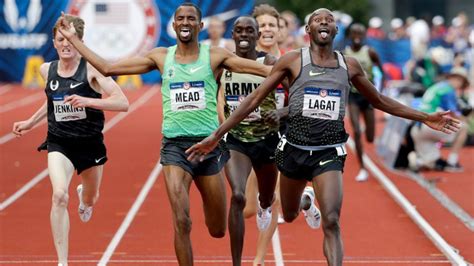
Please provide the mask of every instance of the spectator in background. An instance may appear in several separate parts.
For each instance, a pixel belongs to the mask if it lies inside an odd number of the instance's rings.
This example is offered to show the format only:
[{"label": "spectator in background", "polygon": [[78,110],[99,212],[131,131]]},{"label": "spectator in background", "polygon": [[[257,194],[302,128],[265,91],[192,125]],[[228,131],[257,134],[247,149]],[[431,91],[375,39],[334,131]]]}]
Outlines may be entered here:
[{"label": "spectator in background", "polygon": [[[411,170],[428,169],[442,171],[458,172],[463,170],[458,161],[459,153],[467,138],[467,127],[465,122],[456,134],[448,134],[433,130],[423,124],[417,123],[410,131],[414,144],[416,153],[410,153],[408,158]],[[424,112],[431,113],[444,110],[444,111],[451,110],[458,119],[465,121],[465,117],[473,110],[460,99],[469,85],[466,69],[458,67],[452,69],[446,79],[433,85],[424,93],[420,110]],[[438,142],[445,142],[452,143],[451,150],[447,160],[442,159]]]},{"label": "spectator in background", "polygon": [[454,53],[465,53],[469,54],[469,40],[468,42],[470,31],[469,24],[467,16],[465,13],[461,12],[452,20],[452,26],[448,30],[447,35],[445,39],[447,43],[451,45]]},{"label": "spectator in background", "polygon": [[217,17],[211,17],[209,21],[208,31],[209,39],[202,41],[202,43],[217,47],[225,48],[231,51],[235,51],[235,47],[234,43],[230,40],[226,39],[223,37],[225,32],[225,25],[224,21],[223,21]]},{"label": "spectator in background", "polygon": [[369,27],[367,30],[367,38],[382,39],[386,38],[385,37],[385,33],[382,28],[383,22],[383,21],[381,18],[377,17],[372,17],[369,21]]},{"label": "spectator in background", "polygon": [[423,58],[426,54],[428,46],[430,39],[430,31],[428,23],[422,19],[418,19],[411,24],[407,30],[411,42],[412,56],[415,60],[419,60]]},{"label": "spectator in background", "polygon": [[336,24],[338,28],[338,32],[335,37],[334,44],[334,48],[338,50],[342,50],[345,48],[346,44],[346,31],[350,24],[352,23],[353,19],[351,16],[345,13],[338,11],[333,11],[336,20]]},{"label": "spectator in background", "polygon": [[416,18],[414,16],[410,16],[406,18],[405,21],[405,26],[407,33],[408,34],[409,34],[409,30],[408,30],[412,24],[416,21]]},{"label": "spectator in background", "polygon": [[438,79],[441,72],[439,64],[433,59],[431,55],[427,54],[427,55],[420,59],[416,61],[412,59],[407,65],[409,76],[410,81],[421,83],[425,87],[423,88],[428,88],[435,83]]},{"label": "spectator in background", "polygon": [[447,29],[443,22],[445,22],[443,17],[438,15],[434,17],[433,16],[432,22],[431,33],[431,37],[432,41],[435,40],[440,40],[444,39],[447,33]]},{"label": "spectator in background", "polygon": [[399,18],[395,18],[393,19],[392,19],[390,24],[391,28],[391,30],[388,36],[390,40],[394,41],[406,38],[407,37],[404,25],[403,20]]}]

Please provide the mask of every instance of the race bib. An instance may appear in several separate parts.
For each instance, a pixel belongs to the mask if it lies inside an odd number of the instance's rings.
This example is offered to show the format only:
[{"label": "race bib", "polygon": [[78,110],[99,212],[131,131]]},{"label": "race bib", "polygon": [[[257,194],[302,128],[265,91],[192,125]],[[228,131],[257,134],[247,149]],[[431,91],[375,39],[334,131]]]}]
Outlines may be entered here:
[{"label": "race bib", "polygon": [[72,106],[68,103],[64,103],[64,96],[53,96],[53,103],[55,119],[58,122],[73,121],[77,120],[86,119],[87,117],[86,112],[84,107],[76,108]]},{"label": "race bib", "polygon": [[[226,98],[226,102],[229,108],[230,112],[230,114],[236,110],[240,105],[240,104],[245,98],[245,96],[241,95],[227,95]],[[248,122],[256,121],[261,119],[260,108],[261,107],[257,107],[254,111],[249,114],[243,121]]]},{"label": "race bib", "polygon": [[342,94],[340,90],[329,89],[313,88],[304,88],[304,98],[302,115],[306,117],[322,119],[329,120],[338,120],[339,116],[339,112],[341,97]]},{"label": "race bib", "polygon": [[176,112],[179,111],[187,111],[204,110],[206,107],[205,96],[205,92],[204,81],[193,81],[191,82],[179,82],[170,84],[170,94],[171,110]]},{"label": "race bib", "polygon": [[285,94],[284,89],[280,88],[278,88],[275,90],[276,108],[276,109],[280,109],[284,107],[285,99]]}]

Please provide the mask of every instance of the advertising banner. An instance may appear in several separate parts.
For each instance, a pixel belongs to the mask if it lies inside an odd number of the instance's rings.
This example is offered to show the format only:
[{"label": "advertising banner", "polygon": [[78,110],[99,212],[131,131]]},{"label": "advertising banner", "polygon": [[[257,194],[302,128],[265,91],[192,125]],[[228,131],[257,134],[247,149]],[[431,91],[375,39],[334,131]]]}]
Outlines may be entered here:
[{"label": "advertising banner", "polygon": [[[117,60],[123,58],[145,53],[155,47],[175,45],[176,41],[172,26],[174,11],[183,1],[144,0],[1,0],[0,8],[0,82],[20,82],[25,78],[25,70],[36,69],[38,58],[42,58],[45,62],[57,59],[56,53],[52,41],[52,28],[62,11],[82,17],[85,21],[85,29],[84,42],[96,53],[108,60]],[[253,1],[235,0],[196,0],[192,2],[201,8],[204,24],[204,28],[200,35],[201,40],[207,39],[207,23],[211,16],[217,16],[227,24],[225,37],[230,37],[232,23],[238,16],[251,14],[254,6]],[[157,70],[142,76],[143,81],[147,83],[159,82],[160,76]],[[36,73],[26,73],[31,76]]]}]

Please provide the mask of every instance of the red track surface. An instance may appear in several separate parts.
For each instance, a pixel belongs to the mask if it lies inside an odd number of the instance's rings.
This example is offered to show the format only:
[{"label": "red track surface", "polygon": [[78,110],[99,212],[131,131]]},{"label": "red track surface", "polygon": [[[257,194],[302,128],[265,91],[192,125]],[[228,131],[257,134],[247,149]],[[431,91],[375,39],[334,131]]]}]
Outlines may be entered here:
[{"label": "red track surface", "polygon": [[[80,179],[74,176],[70,189],[71,195],[69,207],[71,228],[70,237],[70,265],[95,265],[100,260],[136,199],[159,158],[161,134],[161,105],[160,96],[157,92],[152,98],[129,114],[105,134],[108,149],[109,161],[106,165],[100,200],[94,209],[93,219],[87,224],[81,223],[76,214],[77,200],[74,190]],[[345,251],[345,264],[374,265],[450,265],[446,258],[413,222],[373,177],[363,184],[353,181],[358,169],[355,156],[350,152],[345,168],[344,201],[341,220]],[[6,208],[0,211],[0,265],[54,265],[56,257],[49,225],[49,213],[51,202],[51,187],[47,176]],[[174,253],[170,210],[162,176],[160,174],[109,260],[109,265],[177,265]],[[2,203],[46,168],[46,153],[38,153],[35,149],[44,139],[47,125],[41,125],[20,139],[14,139],[0,145],[0,202]],[[446,241],[459,250],[467,261],[474,261],[473,233],[416,183],[404,176],[386,170],[375,160],[378,165]],[[279,231],[284,263],[288,265],[326,265],[322,250],[322,230],[310,230],[300,216],[294,223],[280,225]],[[191,209],[193,224],[192,236],[196,265],[231,265],[231,259],[228,235],[223,239],[213,239],[208,235],[204,222],[199,194],[193,186]],[[438,184],[440,189],[472,216],[474,209],[473,199],[474,189],[472,177],[474,149],[466,147],[460,161],[466,169],[463,174],[427,173],[427,178],[443,177],[442,182]],[[13,121],[28,118],[45,100],[42,99],[0,114],[0,138],[10,133]],[[255,252],[257,231],[254,219],[247,220],[247,231],[244,252],[245,264],[249,266]],[[15,87],[1,94],[0,101],[1,106],[39,92]],[[148,92],[151,88],[144,88],[139,90],[126,92],[131,104]],[[370,158],[376,158],[373,145],[366,145]],[[274,265],[271,247],[267,255],[267,265]],[[114,118],[117,113],[107,113],[107,122]]]}]

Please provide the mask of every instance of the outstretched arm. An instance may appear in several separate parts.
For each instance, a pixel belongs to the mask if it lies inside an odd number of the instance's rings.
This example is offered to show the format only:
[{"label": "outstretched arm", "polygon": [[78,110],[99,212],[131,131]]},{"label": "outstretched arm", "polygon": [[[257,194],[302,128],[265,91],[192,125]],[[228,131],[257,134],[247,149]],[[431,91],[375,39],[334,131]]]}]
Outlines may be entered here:
[{"label": "outstretched arm", "polygon": [[259,63],[254,60],[252,60],[240,57],[232,53],[226,49],[218,47],[211,47],[211,52],[214,56],[211,58],[216,58],[216,62],[218,62],[220,66],[225,68],[233,72],[240,73],[245,73],[252,74],[264,77],[267,77],[273,67]]},{"label": "outstretched arm", "polygon": [[240,105],[223,124],[207,138],[189,148],[186,152],[190,161],[197,159],[203,160],[205,155],[214,149],[217,145],[219,141],[228,131],[239,123],[249,115],[255,108],[261,104],[261,103],[269,93],[273,93],[274,89],[283,79],[287,74],[289,62],[290,60],[282,58],[276,64],[273,68],[269,76],[262,82],[260,86],[249,95],[245,99]]},{"label": "outstretched arm", "polygon": [[119,86],[111,77],[105,77],[92,66],[89,63],[87,66],[88,76],[89,82],[94,90],[102,94],[106,94],[108,97],[100,99],[94,98],[84,97],[77,95],[70,95],[65,98],[65,103],[69,103],[75,107],[87,107],[101,110],[116,111],[127,111],[129,106],[128,100]]},{"label": "outstretched arm", "polygon": [[153,56],[159,48],[153,50],[145,56],[140,57],[126,58],[114,63],[107,62],[107,61],[95,53],[83,43],[83,41],[77,37],[75,29],[72,25],[72,23],[68,24],[64,17],[63,13],[60,22],[60,26],[58,29],[61,34],[74,46],[83,57],[105,76],[133,74],[141,74],[146,73],[157,68],[155,61],[153,60]]},{"label": "outstretched arm", "polygon": [[369,101],[374,107],[390,114],[408,119],[422,122],[434,129],[447,133],[457,132],[460,128],[460,121],[451,117],[450,115],[451,111],[432,113],[434,114],[429,114],[413,109],[377,92],[377,91],[370,81],[366,78],[362,69],[359,63],[356,59],[347,56],[347,63],[348,61],[350,79],[353,84]]}]

